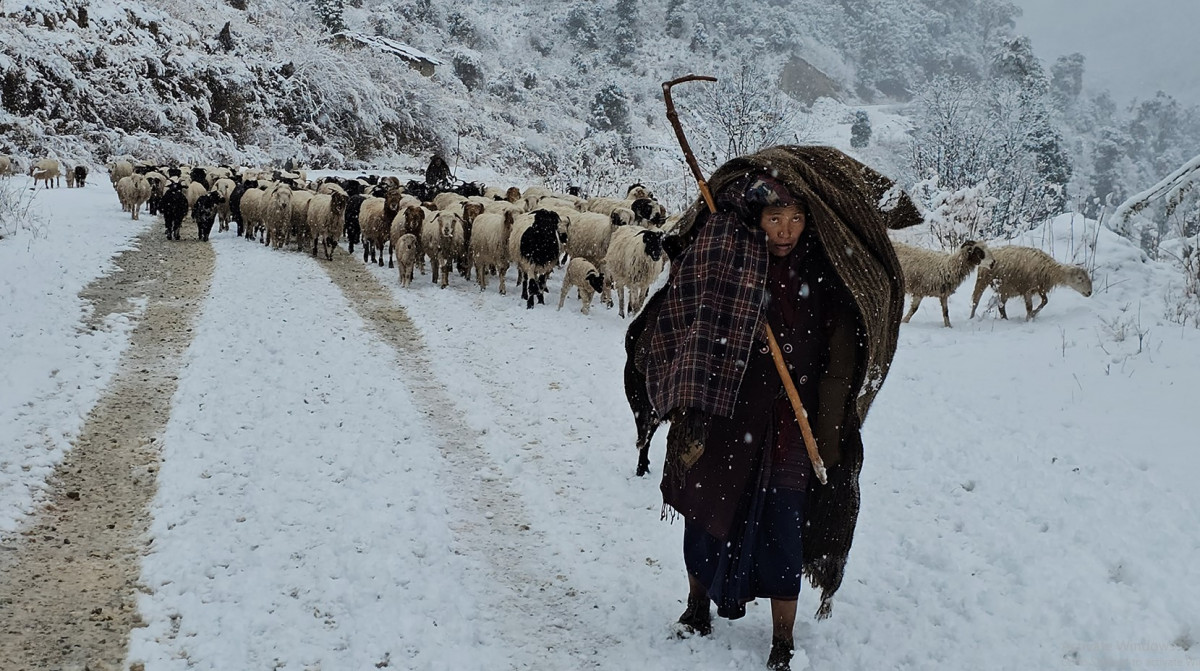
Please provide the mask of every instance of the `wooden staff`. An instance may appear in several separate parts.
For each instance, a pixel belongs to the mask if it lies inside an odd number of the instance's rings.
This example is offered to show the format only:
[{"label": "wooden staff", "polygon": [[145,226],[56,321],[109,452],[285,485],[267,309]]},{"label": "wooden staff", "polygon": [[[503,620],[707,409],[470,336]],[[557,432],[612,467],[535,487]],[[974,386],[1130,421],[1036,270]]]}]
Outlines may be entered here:
[{"label": "wooden staff", "polygon": [[[818,480],[823,484],[827,484],[827,472],[819,453],[806,411],[803,406],[797,390],[785,363],[782,352],[769,324],[765,324],[769,349],[801,430],[807,452]],[[692,81],[718,81],[715,77],[690,74],[662,84],[668,118],[684,153],[687,164],[691,170],[710,213],[716,213],[715,202],[687,140],[673,103],[671,88],[675,85]]]}]

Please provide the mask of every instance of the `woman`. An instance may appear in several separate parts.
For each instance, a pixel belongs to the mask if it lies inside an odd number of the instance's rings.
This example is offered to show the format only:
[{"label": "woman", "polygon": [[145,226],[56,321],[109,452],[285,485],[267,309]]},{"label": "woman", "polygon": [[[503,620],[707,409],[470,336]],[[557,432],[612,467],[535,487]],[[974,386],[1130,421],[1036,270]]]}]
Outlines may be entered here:
[{"label": "woman", "polygon": [[[892,186],[888,180],[836,150],[818,147],[776,147],[728,162],[710,180],[718,211],[710,216],[697,203],[682,220],[670,280],[631,329],[645,328],[645,362],[646,387],[656,414],[672,421],[661,489],[665,504],[685,517],[684,553],[689,582],[688,607],[678,622],[683,633],[710,634],[712,601],[723,618],[739,619],[752,598],[771,598],[773,634],[768,668],[788,669],[794,646],[792,632],[802,574],[823,590],[818,619],[829,616],[832,596],[840,584],[858,510],[858,477],[862,454],[859,429],[893,356],[903,298],[900,269],[885,229],[919,223],[921,217],[902,194],[886,213],[878,204]],[[766,343],[765,325],[769,323],[810,420],[830,481],[816,483],[795,416]]]}]

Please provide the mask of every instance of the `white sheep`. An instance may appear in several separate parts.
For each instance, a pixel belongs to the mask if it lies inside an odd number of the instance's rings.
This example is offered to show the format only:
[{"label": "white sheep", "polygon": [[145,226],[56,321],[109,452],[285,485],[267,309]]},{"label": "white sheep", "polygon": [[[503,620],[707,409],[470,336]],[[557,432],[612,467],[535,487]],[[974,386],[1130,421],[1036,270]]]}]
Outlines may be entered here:
[{"label": "white sheep", "polygon": [[308,225],[308,209],[314,193],[305,189],[293,190],[292,197],[290,222],[287,232],[288,238],[296,240],[297,250],[303,251],[307,242],[313,238]]},{"label": "white sheep", "polygon": [[462,254],[465,242],[464,235],[464,226],[462,216],[453,210],[442,210],[436,212],[423,222],[420,240],[420,245],[425,255],[429,257],[431,265],[433,282],[444,288],[448,286],[448,278],[453,270],[455,260]]},{"label": "white sheep", "polygon": [[12,159],[7,156],[0,155],[0,177],[8,177],[14,174],[14,167]]},{"label": "white sheep", "polygon": [[506,273],[510,264],[508,253],[509,241],[514,225],[516,214],[510,210],[505,212],[486,212],[475,218],[469,249],[469,254],[481,292],[486,291],[487,277],[493,268],[499,276],[499,294],[506,294]]},{"label": "white sheep", "polygon": [[641,308],[651,285],[665,267],[665,255],[663,249],[664,234],[660,231],[637,227],[621,226],[614,231],[603,263],[604,273],[618,294],[620,317],[626,317],[626,292],[630,314],[636,314]]},{"label": "white sheep", "polygon": [[41,181],[45,182],[45,188],[57,187],[61,178],[61,169],[59,161],[55,159],[45,158],[37,161],[30,167],[30,174],[33,178],[36,187],[37,182]]},{"label": "white sheep", "polygon": [[468,199],[458,193],[450,192],[442,192],[435,195],[432,201],[436,210],[447,210],[459,207],[463,203]]},{"label": "white sheep", "polygon": [[146,177],[140,174],[135,173],[120,179],[117,186],[118,197],[124,208],[131,212],[131,219],[138,220],[141,206],[147,202],[151,195],[151,186]]},{"label": "white sheep", "polygon": [[606,284],[605,278],[592,263],[582,258],[572,258],[567,265],[562,282],[558,310],[562,309],[568,293],[571,288],[578,288],[582,304],[581,313],[586,315],[590,313],[590,305],[597,290],[603,292]]},{"label": "white sheep", "polygon": [[293,193],[290,187],[281,182],[273,185],[264,195],[261,213],[262,221],[266,231],[263,243],[278,249],[282,247],[286,239],[288,229],[291,219],[291,202]]},{"label": "white sheep", "polygon": [[263,214],[265,202],[266,186],[269,182],[260,182],[256,187],[247,189],[241,198],[239,207],[246,239],[254,240],[257,233],[263,229]]},{"label": "white sheep", "polygon": [[109,165],[108,169],[110,180],[115,189],[121,178],[134,174],[134,168],[131,162],[124,160],[119,160]]},{"label": "white sheep", "polygon": [[406,288],[411,285],[417,260],[418,250],[417,236],[407,233],[392,241],[392,248],[395,255],[399,276],[399,282],[401,286]]},{"label": "white sheep", "polygon": [[948,298],[963,282],[975,267],[990,267],[994,262],[988,248],[983,243],[967,240],[956,252],[948,253],[912,246],[897,242],[893,244],[904,275],[905,292],[913,297],[910,308],[902,321],[908,323],[917,310],[923,297],[936,295],[940,300],[945,327],[951,327],[948,312]]},{"label": "white sheep", "polygon": [[[1006,319],[1005,303],[1016,295],[1024,298],[1027,320],[1032,320],[1048,302],[1048,293],[1056,286],[1063,285],[1071,287],[1087,298],[1092,294],[1092,282],[1085,268],[1061,264],[1048,254],[1036,248],[1020,246],[1006,246],[990,249],[995,264],[990,268],[980,267],[972,298],[971,318],[974,318],[983,290],[990,285],[997,297],[1001,318]],[[1034,309],[1032,302],[1033,293],[1040,295],[1041,303]]]},{"label": "white sheep", "polygon": [[213,187],[212,191],[218,194],[221,198],[221,202],[217,207],[217,213],[219,221],[218,231],[228,231],[231,218],[230,202],[230,198],[237,185],[233,180],[227,177],[222,177],[217,179]]},{"label": "white sheep", "polygon": [[344,214],[348,199],[346,193],[339,188],[327,194],[316,194],[310,199],[307,210],[307,229],[312,241],[312,254],[316,257],[318,241],[322,244],[326,260],[332,260],[332,250],[341,238],[344,224]]}]

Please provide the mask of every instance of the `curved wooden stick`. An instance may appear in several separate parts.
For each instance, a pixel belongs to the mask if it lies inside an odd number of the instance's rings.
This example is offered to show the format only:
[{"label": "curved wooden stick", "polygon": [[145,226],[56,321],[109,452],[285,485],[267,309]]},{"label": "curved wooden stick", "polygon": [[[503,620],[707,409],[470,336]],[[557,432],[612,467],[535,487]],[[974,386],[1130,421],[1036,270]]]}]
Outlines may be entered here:
[{"label": "curved wooden stick", "polygon": [[[806,411],[803,406],[796,388],[787,369],[782,353],[769,324],[765,324],[769,349],[800,427],[808,455],[818,480],[823,484],[827,484],[827,471],[819,454]],[[718,81],[715,77],[690,74],[662,84],[668,117],[694,176],[710,213],[716,213],[715,202],[698,164],[691,150],[675,110],[671,94],[671,87],[677,84],[693,81]]]}]

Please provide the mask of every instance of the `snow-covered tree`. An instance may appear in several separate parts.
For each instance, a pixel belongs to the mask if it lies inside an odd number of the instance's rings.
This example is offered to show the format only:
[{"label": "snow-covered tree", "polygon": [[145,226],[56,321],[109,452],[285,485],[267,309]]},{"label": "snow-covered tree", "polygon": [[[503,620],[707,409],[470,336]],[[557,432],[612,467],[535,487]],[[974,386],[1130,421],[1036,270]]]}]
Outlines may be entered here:
[{"label": "snow-covered tree", "polygon": [[332,33],[336,33],[346,29],[343,16],[344,12],[344,4],[343,0],[313,0],[313,7],[318,19],[327,30]]},{"label": "snow-covered tree", "polygon": [[869,143],[872,134],[872,130],[868,114],[862,110],[857,110],[854,115],[854,121],[851,126],[851,138],[850,143],[852,148],[865,148]]}]

